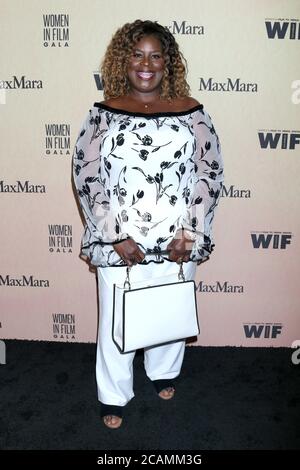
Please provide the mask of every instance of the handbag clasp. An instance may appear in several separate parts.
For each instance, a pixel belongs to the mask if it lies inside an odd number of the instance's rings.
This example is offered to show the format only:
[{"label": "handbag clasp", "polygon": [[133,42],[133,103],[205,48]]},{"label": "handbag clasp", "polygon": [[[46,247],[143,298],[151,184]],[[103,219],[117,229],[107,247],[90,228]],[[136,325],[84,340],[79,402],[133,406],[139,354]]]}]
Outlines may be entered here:
[{"label": "handbag clasp", "polygon": [[180,267],[178,275],[178,279],[184,282],[185,281],[185,277],[183,269],[183,263],[181,260]]},{"label": "handbag clasp", "polygon": [[[126,278],[124,282],[124,290],[131,290],[131,286],[130,279],[129,275],[131,267],[127,265],[126,270]],[[181,262],[178,274],[178,279],[181,281],[185,282],[185,277],[183,269],[183,262]]]},{"label": "handbag clasp", "polygon": [[131,290],[130,278],[129,277],[130,268],[131,267],[127,266],[126,271],[126,278],[124,282],[124,290]]}]

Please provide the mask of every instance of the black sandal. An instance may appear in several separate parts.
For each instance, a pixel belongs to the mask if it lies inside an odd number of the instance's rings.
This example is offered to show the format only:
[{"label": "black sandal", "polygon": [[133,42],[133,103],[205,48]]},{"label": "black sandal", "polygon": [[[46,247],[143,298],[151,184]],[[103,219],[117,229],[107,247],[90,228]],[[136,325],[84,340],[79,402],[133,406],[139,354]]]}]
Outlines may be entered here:
[{"label": "black sandal", "polygon": [[153,380],[152,383],[155,389],[158,394],[163,390],[169,388],[173,388],[175,391],[174,381],[173,383],[172,379],[161,379],[157,380]]},{"label": "black sandal", "polygon": [[123,410],[124,406],[110,405],[104,404],[100,402],[101,408],[101,418],[106,417],[104,416],[111,415],[116,416],[122,418],[123,418]]}]

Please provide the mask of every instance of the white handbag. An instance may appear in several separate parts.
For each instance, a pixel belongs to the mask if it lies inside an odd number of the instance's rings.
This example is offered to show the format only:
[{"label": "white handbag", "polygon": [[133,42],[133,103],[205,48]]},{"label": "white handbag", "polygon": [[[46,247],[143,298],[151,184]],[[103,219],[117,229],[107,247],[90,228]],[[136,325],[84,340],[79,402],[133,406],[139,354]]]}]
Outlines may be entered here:
[{"label": "white handbag", "polygon": [[130,282],[129,275],[130,267],[127,267],[127,275],[123,286],[114,284],[112,335],[114,342],[122,354],[141,348],[152,346],[186,338],[200,333],[197,311],[195,284],[193,280],[185,281],[183,270],[181,262],[179,273],[168,275],[163,277],[135,282]]}]

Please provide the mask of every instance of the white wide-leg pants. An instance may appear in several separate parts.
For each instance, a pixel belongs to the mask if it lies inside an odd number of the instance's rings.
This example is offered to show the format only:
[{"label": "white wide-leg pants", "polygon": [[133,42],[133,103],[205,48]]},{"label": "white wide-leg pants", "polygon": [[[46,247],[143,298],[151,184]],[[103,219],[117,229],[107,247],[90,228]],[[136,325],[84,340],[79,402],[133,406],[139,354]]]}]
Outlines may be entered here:
[{"label": "white wide-leg pants", "polygon": [[[99,319],[96,362],[96,377],[99,401],[105,404],[124,406],[134,397],[133,384],[133,362],[135,351],[128,353],[120,353],[112,339],[113,286],[114,283],[123,284],[126,276],[126,267],[97,267],[99,304]],[[169,379],[177,377],[180,373],[185,350],[185,341],[180,340],[162,345],[144,348],[144,365],[146,373],[150,380]],[[179,265],[173,262],[165,261],[159,264],[151,262],[147,265],[136,264],[130,269],[130,278],[132,282],[166,275],[179,272]],[[197,264],[191,261],[182,263],[186,280],[194,280]]]}]

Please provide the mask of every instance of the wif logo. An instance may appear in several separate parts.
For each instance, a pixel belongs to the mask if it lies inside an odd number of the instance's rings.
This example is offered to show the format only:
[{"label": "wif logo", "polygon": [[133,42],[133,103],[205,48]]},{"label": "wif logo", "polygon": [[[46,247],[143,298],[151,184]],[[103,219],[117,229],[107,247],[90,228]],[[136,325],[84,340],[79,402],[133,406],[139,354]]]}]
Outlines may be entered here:
[{"label": "wif logo", "polygon": [[271,248],[276,249],[285,249],[291,242],[292,235],[291,232],[251,232],[251,236],[253,248],[257,249],[260,248],[267,249]]},{"label": "wif logo", "polygon": [[296,146],[300,144],[300,131],[276,130],[272,130],[268,131],[262,130],[258,132],[258,136],[261,149],[269,149],[273,150],[278,148],[286,150],[295,150]]},{"label": "wif logo", "polygon": [[258,339],[263,337],[264,338],[269,338],[276,339],[278,335],[280,335],[282,330],[282,326],[284,326],[280,323],[255,323],[253,324],[245,324],[243,325],[244,331],[246,338],[254,338]]},{"label": "wif logo", "polygon": [[298,19],[282,19],[280,18],[275,20],[271,19],[266,20],[265,23],[267,35],[269,39],[279,39],[283,40],[285,39],[296,40],[300,40],[300,24]]},{"label": "wif logo", "polygon": [[99,72],[94,72],[94,78],[96,85],[97,90],[102,91],[103,91],[104,87],[103,89],[103,83],[102,78]]}]

